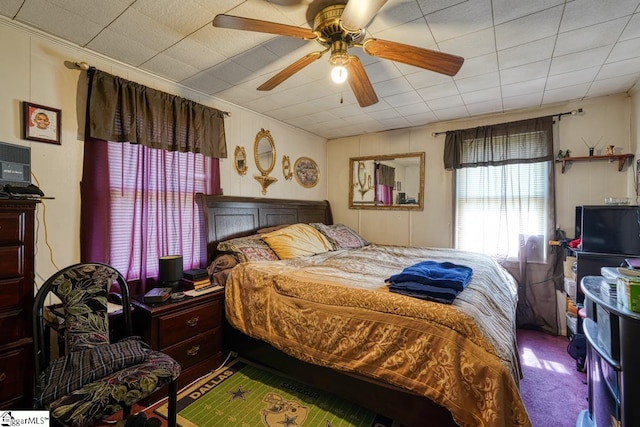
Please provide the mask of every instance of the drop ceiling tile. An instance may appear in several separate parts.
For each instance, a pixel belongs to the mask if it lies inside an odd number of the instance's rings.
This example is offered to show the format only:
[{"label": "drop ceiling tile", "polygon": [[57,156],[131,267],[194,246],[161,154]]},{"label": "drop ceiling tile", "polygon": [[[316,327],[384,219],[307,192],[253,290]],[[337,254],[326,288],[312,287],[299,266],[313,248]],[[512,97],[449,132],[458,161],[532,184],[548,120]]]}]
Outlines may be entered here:
[{"label": "drop ceiling tile", "polygon": [[480,115],[485,114],[500,113],[504,111],[502,101],[501,99],[496,99],[470,104],[466,104],[467,111],[471,115]]},{"label": "drop ceiling tile", "polygon": [[178,32],[147,16],[132,8],[129,8],[112,23],[107,29],[116,32],[122,36],[139,43],[153,50],[160,51],[165,49],[181,40],[185,36]]},{"label": "drop ceiling tile", "polygon": [[463,98],[459,95],[450,96],[436,99],[428,101],[427,104],[430,109],[435,112],[443,109],[447,109],[459,107],[464,105]]},{"label": "drop ceiling tile", "polygon": [[496,53],[492,53],[472,58],[466,59],[460,70],[456,76],[456,78],[465,78],[484,74],[498,70],[497,55]]},{"label": "drop ceiling tile", "polygon": [[463,3],[457,4],[453,6],[427,15],[427,22],[437,43],[492,27],[492,22],[491,5],[490,0],[470,0]]},{"label": "drop ceiling tile", "polygon": [[[108,25],[135,2],[135,0],[116,0],[105,2],[99,2],[98,5],[95,1],[77,0],[46,0],[46,3],[59,8],[90,21],[103,25]],[[44,2],[40,1],[26,0],[22,9],[41,8],[44,6]]]},{"label": "drop ceiling tile", "polygon": [[385,4],[372,20],[366,27],[369,32],[377,38],[384,38],[379,32],[398,27],[415,20],[419,17],[424,28],[424,23],[422,11],[415,1],[397,2],[392,1]]},{"label": "drop ceiling tile", "polygon": [[630,39],[640,37],[640,13],[635,13],[630,19],[623,32],[620,38],[621,41]]},{"label": "drop ceiling tile", "polygon": [[214,17],[210,11],[203,7],[196,0],[182,0],[179,2],[172,0],[137,0],[132,4],[132,8],[151,19],[156,21],[166,27],[186,36],[205,25],[210,24]]},{"label": "drop ceiling tile", "polygon": [[495,52],[495,40],[493,27],[456,38],[447,40],[439,43],[439,49],[440,51],[460,56],[464,58],[471,58]]},{"label": "drop ceiling tile", "polygon": [[85,45],[102,30],[102,23],[84,19],[79,15],[57,6],[51,3],[45,3],[39,4],[35,2],[26,2],[17,15],[16,20],[27,24],[77,44],[81,46]]},{"label": "drop ceiling tile", "polygon": [[173,81],[181,81],[199,72],[200,70],[164,54],[161,53],[140,65],[140,68]]},{"label": "drop ceiling tile", "polygon": [[495,87],[482,90],[471,92],[461,94],[462,99],[466,105],[480,103],[488,99],[494,102],[501,99],[501,91],[499,87]]},{"label": "drop ceiling tile", "polygon": [[587,68],[581,70],[550,76],[547,81],[545,89],[550,90],[578,84],[592,82],[600,69],[600,65],[595,67]]},{"label": "drop ceiling tile", "polygon": [[184,80],[183,83],[195,89],[208,94],[215,94],[228,88],[228,83],[217,77],[216,71],[206,70]]},{"label": "drop ceiling tile", "polygon": [[208,46],[202,44],[192,38],[184,38],[177,43],[163,51],[162,54],[188,65],[200,71],[204,70],[211,67],[224,60],[226,58],[213,50]]},{"label": "drop ceiling tile", "polygon": [[628,17],[637,10],[638,4],[638,0],[617,0],[612,2],[597,0],[575,0],[567,2],[563,16],[560,31],[564,32],[586,27],[623,17]]},{"label": "drop ceiling tile", "polygon": [[542,103],[543,92],[541,90],[540,92],[523,95],[519,95],[508,97],[503,97],[503,104],[505,111],[526,108],[532,106],[540,106]]},{"label": "drop ceiling tile", "polygon": [[604,64],[597,77],[599,79],[604,79],[613,77],[617,77],[635,73],[640,72],[640,57],[636,57],[631,59],[620,61],[613,63]]},{"label": "drop ceiling tile", "polygon": [[502,70],[500,73],[501,84],[506,85],[523,82],[532,79],[539,79],[547,77],[549,73],[550,62],[549,60],[545,60],[520,66]]},{"label": "drop ceiling tile", "polygon": [[563,4],[565,0],[549,0],[523,1],[515,2],[512,0],[492,0],[494,21],[496,25],[517,19]]},{"label": "drop ceiling tile", "polygon": [[503,85],[502,89],[502,93],[504,97],[510,97],[519,95],[523,95],[531,93],[536,93],[544,90],[546,82],[546,78],[540,78],[538,79],[530,80],[512,84]]},{"label": "drop ceiling tile", "polygon": [[365,70],[372,84],[383,81],[388,80],[394,79],[402,76],[400,72],[396,66],[395,68],[393,61],[383,60],[385,61],[379,61],[369,65],[365,66]]},{"label": "drop ceiling tile", "polygon": [[414,91],[407,92],[398,94],[390,95],[385,98],[388,103],[393,107],[397,107],[416,103],[422,101],[422,99],[418,93]]},{"label": "drop ceiling tile", "polygon": [[561,74],[569,72],[577,71],[582,69],[602,65],[612,50],[612,45],[597,48],[560,56],[556,56],[552,59],[551,66],[549,73],[551,75]]},{"label": "drop ceiling tile", "polygon": [[419,19],[393,27],[383,31],[381,31],[374,35],[375,38],[387,40],[399,43],[407,44],[413,46],[431,49],[436,49],[436,44],[430,32],[425,31],[425,22],[423,18],[419,18]]},{"label": "drop ceiling tile", "polygon": [[475,91],[498,87],[500,86],[500,76],[498,72],[492,72],[486,74],[465,78],[455,79],[455,83],[460,93],[474,92]]},{"label": "drop ceiling tile", "polygon": [[402,77],[397,77],[399,78],[392,79],[377,83],[374,88],[375,92],[380,96],[386,97],[387,96],[406,92],[413,91],[413,88],[406,78]]},{"label": "drop ceiling tile", "polygon": [[554,54],[559,56],[563,55],[610,45],[616,42],[622,31],[623,26],[628,20],[624,18],[619,19],[588,27],[565,32],[559,34]]},{"label": "drop ceiling tile", "polygon": [[538,40],[498,51],[498,59],[501,70],[549,59],[552,55],[554,50],[556,39],[555,35]]},{"label": "drop ceiling tile", "polygon": [[425,102],[420,102],[413,104],[409,104],[402,106],[395,107],[395,109],[401,116],[406,117],[406,116],[432,114],[431,111]]},{"label": "drop ceiling tile", "polygon": [[458,95],[459,93],[458,89],[455,83],[450,81],[446,83],[417,90],[417,92],[421,97],[424,101],[430,101],[435,99]]},{"label": "drop ceiling tile", "polygon": [[569,86],[551,90],[545,90],[543,98],[543,104],[551,104],[568,100],[576,100],[581,99],[586,96],[590,83],[585,83],[572,86]]},{"label": "drop ceiling tile", "polygon": [[440,121],[452,120],[458,118],[462,118],[469,117],[469,114],[465,106],[460,107],[456,107],[437,110],[433,110],[434,114],[438,119]]},{"label": "drop ceiling tile", "polygon": [[412,73],[405,76],[414,89],[419,89],[437,85],[442,84],[449,83],[452,81],[451,77],[441,74],[432,72],[424,71],[420,71],[418,72]]},{"label": "drop ceiling tile", "polygon": [[604,79],[594,81],[588,91],[587,96],[591,97],[607,95],[614,93],[620,93],[629,91],[640,79],[640,72],[626,75]]},{"label": "drop ceiling tile", "polygon": [[231,29],[217,28],[210,25],[206,25],[191,35],[190,37],[203,45],[208,47],[227,58],[231,58],[257,46],[274,38],[276,36],[248,31],[240,31]]},{"label": "drop ceiling tile", "polygon": [[0,14],[9,18],[13,19],[20,9],[23,3],[23,0],[5,0],[0,3]]},{"label": "drop ceiling tile", "polygon": [[422,12],[422,14],[426,15],[434,12],[453,7],[462,3],[465,3],[469,0],[418,0],[418,4]]},{"label": "drop ceiling tile", "polygon": [[120,61],[130,64],[136,64],[136,66],[145,62],[154,56],[158,52],[139,42],[119,33],[115,32],[110,29],[105,29],[87,45],[88,48]]},{"label": "drop ceiling tile", "polygon": [[273,52],[261,46],[256,47],[246,51],[241,54],[234,57],[232,61],[246,69],[256,72],[261,72],[258,74],[274,71],[279,71],[283,68],[280,63],[280,58]]},{"label": "drop ceiling tile", "polygon": [[413,126],[419,126],[435,122],[438,120],[435,114],[429,110],[422,113],[411,115],[404,115],[405,119]]},{"label": "drop ceiling tile", "polygon": [[630,39],[616,43],[606,61],[608,63],[610,63],[633,58],[640,56],[640,37],[636,38]]},{"label": "drop ceiling tile", "polygon": [[561,17],[562,5],[545,10],[495,26],[496,38],[496,46],[498,50],[501,50],[546,38],[557,34]]}]

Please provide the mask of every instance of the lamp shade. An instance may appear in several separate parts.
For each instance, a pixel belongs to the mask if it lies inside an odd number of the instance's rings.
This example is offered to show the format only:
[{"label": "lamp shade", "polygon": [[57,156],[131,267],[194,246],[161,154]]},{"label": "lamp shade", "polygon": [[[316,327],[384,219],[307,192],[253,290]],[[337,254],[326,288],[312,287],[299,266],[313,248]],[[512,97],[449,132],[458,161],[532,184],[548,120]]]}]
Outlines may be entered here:
[{"label": "lamp shade", "polygon": [[159,274],[158,279],[163,286],[176,287],[179,283],[183,276],[183,259],[182,255],[169,255],[167,256],[163,256],[159,258]]}]

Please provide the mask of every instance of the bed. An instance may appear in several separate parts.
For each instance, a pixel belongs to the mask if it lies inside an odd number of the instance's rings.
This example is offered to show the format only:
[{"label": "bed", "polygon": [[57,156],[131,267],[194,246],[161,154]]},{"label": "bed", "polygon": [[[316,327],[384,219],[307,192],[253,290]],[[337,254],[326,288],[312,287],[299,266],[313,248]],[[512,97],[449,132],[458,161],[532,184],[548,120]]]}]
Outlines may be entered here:
[{"label": "bed", "polygon": [[[445,426],[531,426],[518,391],[518,383],[521,374],[515,336],[516,285],[511,276],[491,259],[478,254],[448,249],[385,246],[367,242],[336,248],[336,242],[328,238],[333,248],[310,256],[240,262],[224,275],[226,316],[225,346],[243,356],[293,375],[312,384],[332,391],[408,426],[432,425]],[[217,248],[227,249],[226,243],[248,236],[274,242],[266,237],[276,234],[279,226],[291,224],[332,224],[331,210],[327,201],[305,201],[219,196],[199,196],[207,226],[207,254],[213,265],[222,255]],[[426,259],[463,264],[473,268],[473,278],[451,305],[414,298],[390,292],[385,279],[407,267]]]}]

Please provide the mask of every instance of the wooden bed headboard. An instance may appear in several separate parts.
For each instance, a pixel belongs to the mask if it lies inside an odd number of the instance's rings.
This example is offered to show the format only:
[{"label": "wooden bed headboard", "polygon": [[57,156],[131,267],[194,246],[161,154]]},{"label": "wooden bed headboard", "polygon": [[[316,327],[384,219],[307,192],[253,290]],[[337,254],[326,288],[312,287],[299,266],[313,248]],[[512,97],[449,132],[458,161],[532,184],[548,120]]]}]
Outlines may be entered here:
[{"label": "wooden bed headboard", "polygon": [[332,215],[329,201],[293,200],[197,194],[197,200],[201,207],[206,227],[206,244],[201,246],[206,249],[206,256],[207,262],[211,261],[216,253],[217,244],[223,240],[255,234],[258,229],[286,224],[319,222],[332,225]]}]

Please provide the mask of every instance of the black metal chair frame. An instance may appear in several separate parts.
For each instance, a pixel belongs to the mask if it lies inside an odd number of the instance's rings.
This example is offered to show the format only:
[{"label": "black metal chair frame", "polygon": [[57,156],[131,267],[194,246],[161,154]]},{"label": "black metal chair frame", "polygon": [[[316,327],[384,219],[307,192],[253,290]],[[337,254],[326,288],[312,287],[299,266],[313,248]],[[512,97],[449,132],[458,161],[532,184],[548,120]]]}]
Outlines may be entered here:
[{"label": "black metal chair frame", "polygon": [[[51,350],[47,336],[47,332],[46,322],[44,318],[44,312],[45,302],[57,277],[69,270],[76,268],[81,265],[99,265],[107,267],[118,273],[116,281],[119,286],[122,305],[122,314],[124,333],[126,337],[132,336],[132,318],[130,296],[127,281],[120,273],[112,267],[106,264],[94,262],[95,263],[80,263],[69,266],[59,271],[46,280],[37,293],[34,300],[33,313],[33,321],[34,369],[36,389],[37,390],[38,379],[40,375],[47,367],[51,360]],[[168,384],[168,410],[167,417],[169,427],[175,427],[177,424],[177,379],[175,379]],[[131,413],[131,407],[123,407],[123,419]],[[34,409],[38,409],[36,403],[34,398]]]}]

